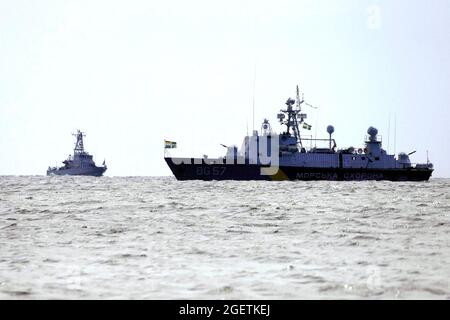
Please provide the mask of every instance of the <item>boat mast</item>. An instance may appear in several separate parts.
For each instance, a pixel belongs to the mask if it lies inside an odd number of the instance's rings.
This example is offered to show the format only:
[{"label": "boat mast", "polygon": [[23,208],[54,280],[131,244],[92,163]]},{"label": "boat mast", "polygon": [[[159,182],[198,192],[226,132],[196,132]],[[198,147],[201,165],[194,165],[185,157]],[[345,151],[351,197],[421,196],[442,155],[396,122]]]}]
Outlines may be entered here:
[{"label": "boat mast", "polygon": [[[278,115],[279,120],[280,118],[280,123],[286,125],[287,129],[286,133],[291,135],[291,128],[293,133],[293,134],[296,139],[298,144],[302,147],[302,142],[300,134],[299,125],[307,115],[303,114],[299,114],[301,111],[301,104],[304,102],[303,95],[301,101],[300,98],[299,88],[297,84],[296,99],[289,98],[286,102],[287,108],[286,110],[279,110],[283,113]],[[288,114],[287,115],[288,120],[284,121],[284,114]],[[300,117],[300,121],[298,118],[298,114]]]},{"label": "boat mast", "polygon": [[85,153],[84,149],[83,138],[85,135],[84,133],[79,130],[77,130],[77,133],[71,134],[76,137],[76,141],[74,149],[74,155],[77,154],[83,154]]},{"label": "boat mast", "polygon": [[292,114],[292,115],[294,134],[297,140],[301,147],[302,147],[301,135],[300,134],[299,125],[303,120],[304,119],[298,120],[297,116],[301,111],[301,105],[304,101],[302,96],[302,100],[300,100],[300,97],[299,88],[297,84],[296,89],[296,109]]}]

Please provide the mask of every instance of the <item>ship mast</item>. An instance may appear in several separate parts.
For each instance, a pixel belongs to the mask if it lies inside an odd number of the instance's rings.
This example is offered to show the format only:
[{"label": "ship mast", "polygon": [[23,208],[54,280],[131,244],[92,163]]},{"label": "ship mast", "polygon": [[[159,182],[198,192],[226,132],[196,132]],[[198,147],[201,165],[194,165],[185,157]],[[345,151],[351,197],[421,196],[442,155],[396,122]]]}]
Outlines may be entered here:
[{"label": "ship mast", "polygon": [[77,133],[71,134],[76,137],[76,141],[74,149],[74,155],[83,154],[85,153],[84,149],[83,138],[85,135],[84,133],[79,130],[77,130]]},{"label": "ship mast", "polygon": [[[298,144],[302,147],[302,142],[299,128],[299,124],[301,124],[306,116],[306,114],[301,114],[301,105],[304,101],[303,94],[300,101],[300,94],[298,84],[297,86],[296,95],[296,99],[289,98],[286,102],[287,108],[284,110],[282,109],[280,114],[278,114],[278,118],[281,124],[287,127],[286,133],[290,135],[293,134],[296,139]],[[287,120],[284,120],[286,114],[287,116]]]}]

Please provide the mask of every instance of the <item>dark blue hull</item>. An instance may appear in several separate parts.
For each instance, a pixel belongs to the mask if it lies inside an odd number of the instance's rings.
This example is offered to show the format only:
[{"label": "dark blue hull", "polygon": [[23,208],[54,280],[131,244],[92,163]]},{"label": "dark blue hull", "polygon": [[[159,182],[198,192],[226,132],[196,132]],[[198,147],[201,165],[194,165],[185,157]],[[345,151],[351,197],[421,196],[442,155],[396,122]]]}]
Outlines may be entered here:
[{"label": "dark blue hull", "polygon": [[61,167],[63,168],[53,169],[47,170],[47,176],[54,175],[66,175],[87,176],[94,176],[98,177],[103,175],[107,168],[105,167],[98,167],[76,168],[67,168]]},{"label": "dark blue hull", "polygon": [[194,164],[194,159],[190,159],[190,163],[174,164],[171,158],[165,158],[166,162],[177,180],[333,180],[340,181],[363,180],[379,180],[402,181],[428,181],[434,169],[422,168],[390,169],[352,168],[322,168],[281,166],[277,174],[273,175],[261,175],[261,165],[251,164],[207,164],[203,160],[201,164]]}]

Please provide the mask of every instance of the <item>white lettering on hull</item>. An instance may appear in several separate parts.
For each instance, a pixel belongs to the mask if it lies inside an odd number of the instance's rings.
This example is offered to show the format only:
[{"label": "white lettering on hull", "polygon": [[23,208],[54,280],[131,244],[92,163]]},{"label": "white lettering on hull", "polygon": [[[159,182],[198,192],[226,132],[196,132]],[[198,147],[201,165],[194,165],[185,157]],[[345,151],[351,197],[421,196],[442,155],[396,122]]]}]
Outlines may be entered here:
[{"label": "white lettering on hull", "polygon": [[[328,173],[308,172],[302,172],[296,174],[296,179],[313,180],[338,180],[338,176],[337,173]],[[353,173],[344,173],[343,178],[345,180],[382,180],[384,177],[383,173],[364,173],[357,172]]]},{"label": "white lettering on hull", "polygon": [[299,179],[309,179],[328,180],[337,180],[338,178],[337,173],[319,173],[309,172],[305,172],[303,173],[297,173],[296,178]]},{"label": "white lettering on hull", "polygon": [[344,180],[380,180],[384,178],[383,173],[361,173],[355,172],[357,173],[344,173]]}]

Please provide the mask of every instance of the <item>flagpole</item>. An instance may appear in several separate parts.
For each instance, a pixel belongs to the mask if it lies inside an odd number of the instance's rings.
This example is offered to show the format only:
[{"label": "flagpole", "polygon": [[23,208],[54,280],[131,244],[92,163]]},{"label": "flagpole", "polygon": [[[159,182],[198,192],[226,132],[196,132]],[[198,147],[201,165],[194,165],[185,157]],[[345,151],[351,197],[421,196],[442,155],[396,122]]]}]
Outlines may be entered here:
[{"label": "flagpole", "polygon": [[391,114],[389,111],[388,122],[388,137],[387,150],[388,155],[390,151],[390,122]]},{"label": "flagpole", "polygon": [[256,77],[256,64],[255,62],[254,71],[253,87],[253,91],[252,108],[252,120],[253,124],[252,133],[252,135],[255,129],[255,95]]},{"label": "flagpole", "polygon": [[166,151],[166,145],[165,147],[166,143],[164,139],[163,142],[163,151],[164,149],[163,154],[165,159],[166,157],[166,153],[167,149]]},{"label": "flagpole", "polygon": [[394,112],[394,156],[395,158],[396,148],[396,132],[397,124],[396,119],[396,115]]}]

